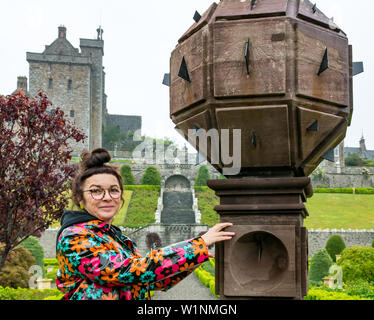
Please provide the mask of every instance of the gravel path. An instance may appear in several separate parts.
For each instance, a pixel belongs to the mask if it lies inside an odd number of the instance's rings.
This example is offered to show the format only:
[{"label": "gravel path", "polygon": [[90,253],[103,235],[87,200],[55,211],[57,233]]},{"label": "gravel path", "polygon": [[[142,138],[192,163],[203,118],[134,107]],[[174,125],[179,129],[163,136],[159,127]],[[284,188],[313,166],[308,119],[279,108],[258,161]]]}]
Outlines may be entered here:
[{"label": "gravel path", "polygon": [[151,300],[217,300],[217,298],[211,293],[209,288],[205,287],[199,280],[195,274],[196,273],[192,273],[176,285],[167,291],[156,291]]}]

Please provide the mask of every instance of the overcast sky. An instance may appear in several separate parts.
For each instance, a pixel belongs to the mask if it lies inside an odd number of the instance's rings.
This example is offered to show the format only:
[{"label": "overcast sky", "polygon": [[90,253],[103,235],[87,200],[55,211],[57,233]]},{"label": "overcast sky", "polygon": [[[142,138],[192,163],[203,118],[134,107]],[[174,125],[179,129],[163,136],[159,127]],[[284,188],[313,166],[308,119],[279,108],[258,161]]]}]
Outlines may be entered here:
[{"label": "overcast sky", "polygon": [[[130,1],[108,0],[104,1],[92,0],[66,0],[62,1],[38,0],[1,0],[0,37],[0,93],[8,94],[16,89],[17,76],[22,75],[29,76],[26,52],[41,52],[57,38],[57,27],[63,24],[67,29],[67,37],[74,47],[79,48],[79,38],[97,38],[96,28],[101,24],[104,31],[104,63],[106,75],[106,88],[108,111],[113,114],[136,115],[142,116],[142,132],[148,136],[167,137],[182,145],[184,141],[174,129],[174,125],[169,117],[169,89],[161,83],[164,73],[168,73],[170,55],[180,37],[194,22],[192,18],[196,9],[201,14],[214,2],[210,0],[142,0]],[[374,0],[317,0],[317,6],[329,17],[334,17],[334,22],[347,33],[350,42],[353,46],[354,61],[364,61],[365,73],[354,77],[354,105],[355,109],[352,124],[347,133],[346,146],[357,147],[363,132],[368,149],[374,150],[374,107],[371,96],[374,82],[374,49],[373,39],[374,19]]]}]

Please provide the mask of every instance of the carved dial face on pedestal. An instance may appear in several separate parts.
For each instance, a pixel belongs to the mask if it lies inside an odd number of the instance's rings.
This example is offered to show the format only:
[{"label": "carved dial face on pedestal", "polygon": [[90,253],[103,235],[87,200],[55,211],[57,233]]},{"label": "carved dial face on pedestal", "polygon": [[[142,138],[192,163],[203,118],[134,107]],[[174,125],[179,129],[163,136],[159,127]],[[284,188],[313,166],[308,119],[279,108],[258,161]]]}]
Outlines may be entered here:
[{"label": "carved dial face on pedestal", "polygon": [[[352,54],[346,34],[335,25],[312,2],[297,0],[223,1],[213,4],[179,40],[170,60],[170,117],[192,145],[189,130],[198,129],[205,132],[217,131],[218,141],[207,140],[207,148],[200,148],[200,136],[195,145],[198,150],[219,172],[234,165],[224,163],[224,152],[232,154],[223,144],[222,132],[229,130],[231,136],[235,130],[241,130],[240,176],[262,175],[266,173],[300,176],[308,176],[344,138],[353,111],[352,84]],[[211,155],[217,150],[220,154],[220,161]],[[235,144],[230,137],[229,145]]]},{"label": "carved dial face on pedestal", "polygon": [[227,296],[251,296],[264,297],[271,296],[294,297],[296,293],[295,286],[295,226],[285,225],[235,225],[225,230],[235,232],[235,237],[229,242],[225,243],[224,252],[226,264],[224,274],[225,281],[224,294]]}]

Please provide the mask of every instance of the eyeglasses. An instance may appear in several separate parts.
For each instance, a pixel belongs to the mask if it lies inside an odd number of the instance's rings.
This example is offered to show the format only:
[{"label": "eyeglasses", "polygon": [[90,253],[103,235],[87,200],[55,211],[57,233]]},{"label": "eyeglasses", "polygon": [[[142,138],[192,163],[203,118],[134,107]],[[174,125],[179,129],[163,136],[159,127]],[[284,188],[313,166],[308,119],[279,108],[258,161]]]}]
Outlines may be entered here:
[{"label": "eyeglasses", "polygon": [[90,192],[91,195],[94,200],[100,200],[104,199],[106,192],[107,191],[108,191],[108,193],[112,199],[116,199],[120,198],[121,194],[121,190],[119,188],[115,187],[112,187],[108,190],[106,190],[101,188],[96,188],[88,190],[83,190],[83,192]]}]

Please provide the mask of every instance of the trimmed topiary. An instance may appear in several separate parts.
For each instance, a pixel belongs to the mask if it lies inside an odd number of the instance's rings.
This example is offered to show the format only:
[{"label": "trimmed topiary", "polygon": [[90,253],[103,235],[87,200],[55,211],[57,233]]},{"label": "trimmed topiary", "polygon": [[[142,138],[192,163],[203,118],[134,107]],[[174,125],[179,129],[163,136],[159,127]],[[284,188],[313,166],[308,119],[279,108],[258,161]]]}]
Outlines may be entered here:
[{"label": "trimmed topiary", "polygon": [[331,258],[335,263],[336,261],[336,255],[339,255],[346,247],[345,243],[342,237],[338,235],[332,235],[328,240],[326,243],[325,248],[329,254]]},{"label": "trimmed topiary", "polygon": [[130,166],[125,164],[126,165],[122,165],[120,169],[120,173],[123,180],[123,183],[126,185],[134,185],[135,183],[134,178],[132,172],[132,170]]},{"label": "trimmed topiary", "polygon": [[329,254],[326,249],[321,249],[315,253],[311,259],[310,263],[309,276],[309,280],[312,284],[316,284],[324,280],[322,279],[329,274],[329,269],[333,262]]},{"label": "trimmed topiary", "polygon": [[350,282],[357,281],[361,280],[369,283],[374,282],[374,248],[370,247],[362,247],[355,246],[348,248],[344,249],[341,254],[341,258],[337,261],[337,265],[341,266],[343,270],[343,282]]},{"label": "trimmed topiary", "polygon": [[42,246],[40,244],[37,238],[33,236],[29,236],[27,239],[22,242],[19,246],[21,246],[28,250],[32,254],[35,259],[35,264],[41,267],[43,274],[43,279],[46,275],[46,274],[44,266],[44,250]]},{"label": "trimmed topiary", "polygon": [[156,167],[152,166],[148,166],[145,171],[145,172],[142,177],[142,185],[160,185],[161,183],[161,177]]},{"label": "trimmed topiary", "polygon": [[210,176],[208,168],[204,165],[202,166],[200,166],[197,177],[195,181],[195,186],[207,186],[207,180],[211,179],[210,178]]}]

